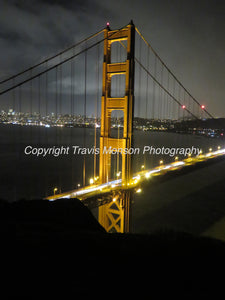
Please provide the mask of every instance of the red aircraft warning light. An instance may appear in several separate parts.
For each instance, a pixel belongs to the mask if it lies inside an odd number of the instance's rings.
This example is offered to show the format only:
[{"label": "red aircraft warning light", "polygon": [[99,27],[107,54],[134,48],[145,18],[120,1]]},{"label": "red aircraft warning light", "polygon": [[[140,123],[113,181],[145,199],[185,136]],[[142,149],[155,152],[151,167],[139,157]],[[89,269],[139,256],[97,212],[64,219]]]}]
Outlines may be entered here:
[{"label": "red aircraft warning light", "polygon": [[185,109],[187,107],[184,105],[182,105],[182,109]]},{"label": "red aircraft warning light", "polygon": [[201,105],[201,109],[205,109],[205,105]]}]

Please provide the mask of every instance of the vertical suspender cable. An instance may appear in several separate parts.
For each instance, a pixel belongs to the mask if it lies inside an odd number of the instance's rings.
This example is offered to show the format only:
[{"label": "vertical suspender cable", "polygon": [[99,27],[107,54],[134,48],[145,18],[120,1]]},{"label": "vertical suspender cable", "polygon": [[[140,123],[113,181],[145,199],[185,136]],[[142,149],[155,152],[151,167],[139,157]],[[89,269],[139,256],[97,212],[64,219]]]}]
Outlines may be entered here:
[{"label": "vertical suspender cable", "polygon": [[[37,94],[38,104],[38,111],[37,115],[38,119],[37,126],[38,124],[38,144],[41,148],[41,142],[42,138],[41,133],[42,135],[41,119],[42,115],[41,117],[41,78],[39,75],[38,80],[37,86],[37,90],[38,96]],[[42,185],[44,188],[46,180],[45,178],[47,174],[44,172],[45,173],[44,177],[44,181],[42,178]],[[41,191],[38,187],[38,190],[40,190],[42,198],[43,196],[44,198],[44,193],[42,189]]]},{"label": "vertical suspender cable", "polygon": [[[159,117],[160,123],[161,125],[163,110],[163,89],[162,91],[161,87],[159,87]],[[160,79],[160,82],[162,86],[163,84],[163,66],[161,63]]]},{"label": "vertical suspender cable", "polygon": [[[17,174],[16,169],[17,171],[16,165],[12,166],[15,168],[13,173],[14,175],[14,176],[13,180],[15,181],[14,184],[13,195],[12,195],[15,202],[17,199]],[[16,152],[17,144],[16,146],[17,141],[16,134],[17,126],[13,126],[13,135],[12,133],[14,143],[15,143],[13,148],[12,150]],[[16,115],[16,104],[15,106],[16,101],[15,96],[16,98],[16,93],[15,95],[16,90],[14,88],[12,92],[13,102],[13,110],[15,113]],[[12,83],[14,86],[15,82],[15,78],[12,79]],[[14,117],[15,119],[15,114]],[[16,162],[17,164],[17,161]]]},{"label": "vertical suspender cable", "polygon": [[[30,106],[29,117],[30,122],[33,123],[33,114],[32,116],[33,112],[33,80],[31,80],[30,83],[30,99],[27,100],[30,102]],[[31,199],[34,187],[34,184],[33,179],[30,185],[29,183],[29,198]],[[29,126],[29,136],[31,144],[33,143],[33,139],[32,141],[33,135],[33,125],[31,124],[31,126]],[[30,72],[30,76],[32,79],[32,68]],[[31,162],[33,159],[33,157],[31,157]],[[35,174],[34,172],[33,174]]]},{"label": "vertical suspender cable", "polygon": [[[140,108],[141,104],[141,72],[142,70],[140,65],[139,70],[139,88],[138,95],[139,93],[138,100],[138,118],[142,117],[141,116]],[[141,40],[139,37],[139,61],[141,61],[141,50],[142,52],[141,44]]]},{"label": "vertical suspender cable", "polygon": [[[58,82],[60,85],[59,79],[60,77],[58,73],[59,67],[56,67],[56,100],[55,98],[56,104],[56,111],[54,120],[56,127],[56,143],[58,147],[60,143],[60,131],[58,126],[59,124],[59,90]],[[61,192],[60,175],[60,161],[58,161],[57,165],[56,163],[57,169],[57,182],[58,190],[59,194]]]},{"label": "vertical suspender cable", "polygon": [[[96,143],[97,141],[97,123],[98,107],[99,89],[99,43],[97,46],[97,52],[96,69],[96,93],[95,110],[95,119],[94,136],[94,149],[98,148],[97,147]],[[94,151],[94,179],[97,175],[96,166],[96,151]]]},{"label": "vertical suspender cable", "polygon": [[[146,82],[147,80],[146,85],[146,102],[145,113],[145,117],[146,121],[148,117],[148,99],[149,101],[148,97],[148,93],[149,81],[149,77],[147,73],[146,75]],[[149,48],[147,48],[147,70],[149,70]]]},{"label": "vertical suspender cable", "polygon": [[[146,76],[146,97],[145,101],[146,99],[145,112],[145,121],[147,123],[145,123],[147,127],[148,110],[148,104],[149,96],[148,98],[149,92],[148,94],[149,82],[149,77],[147,73]],[[147,48],[147,70],[149,70],[149,48]],[[147,168],[146,155],[146,153],[144,153],[144,164],[145,168]]]},{"label": "vertical suspender cable", "polygon": [[[63,64],[61,64],[60,63],[59,70],[59,94],[58,101],[59,99],[58,112],[58,125],[61,125],[62,121],[62,80]],[[63,161],[64,157],[61,157],[63,158],[59,160],[60,171],[59,172],[59,181],[60,191],[61,193],[62,185],[62,171],[64,166],[63,165]],[[61,130],[61,126],[59,129],[59,145],[62,145],[63,138],[62,133],[65,132]],[[60,54],[59,58],[61,63],[62,59],[62,54]]]},{"label": "vertical suspender cable", "polygon": [[[71,78],[70,87],[70,116],[69,120],[70,124],[69,123],[70,129],[69,127],[70,133],[70,144],[72,147],[73,143],[73,119],[74,101],[73,97],[74,91],[73,85],[74,75],[74,59],[71,60],[70,71],[70,80]],[[71,155],[71,189],[75,188],[74,187],[74,172],[73,159],[73,155]]]},{"label": "vertical suspender cable", "polygon": [[[59,97],[58,120],[58,124],[61,125],[62,121],[62,79],[63,65],[64,64],[60,64],[59,68]],[[64,166],[63,165],[63,161],[64,157],[61,157],[63,158],[59,160],[60,169],[59,174],[59,181],[60,191],[61,193],[62,185],[62,171]],[[62,133],[65,132],[60,129],[62,128],[59,128],[59,144],[62,145],[63,138]],[[62,59],[62,55],[61,53],[59,57],[60,59],[60,63],[61,63]]]},{"label": "vertical suspender cable", "polygon": [[[43,110],[43,114],[45,113],[44,120],[45,125],[47,125],[48,119],[48,72],[46,72],[45,75],[45,112]],[[49,189],[48,178],[50,176],[45,176],[45,196],[49,195],[48,194],[48,187]],[[44,136],[45,140],[45,143],[48,143],[48,131],[46,129],[48,128],[45,128],[44,132],[45,132]],[[46,61],[46,71],[48,68],[48,64]]]},{"label": "vertical suspender cable", "polygon": [[[156,83],[157,82],[153,81],[153,100],[152,105],[153,117],[152,115],[154,121],[155,118],[155,108],[156,92]],[[153,58],[155,58],[154,61],[154,77],[156,78],[157,61],[157,60],[156,56]]]},{"label": "vertical suspender cable", "polygon": [[[84,147],[86,147],[86,102],[87,98],[86,100],[87,94],[86,95],[87,81],[87,49],[85,52],[85,75],[84,73],[85,78],[84,95],[84,138],[83,143],[84,141]],[[83,186],[85,186],[86,180],[85,181],[86,173],[86,155],[84,155],[83,160]]]},{"label": "vertical suspender cable", "polygon": [[[165,115],[167,120],[169,120],[170,115],[169,112],[169,97],[167,93],[166,94],[166,111],[167,113]],[[167,72],[167,90],[169,90],[169,72]]]}]

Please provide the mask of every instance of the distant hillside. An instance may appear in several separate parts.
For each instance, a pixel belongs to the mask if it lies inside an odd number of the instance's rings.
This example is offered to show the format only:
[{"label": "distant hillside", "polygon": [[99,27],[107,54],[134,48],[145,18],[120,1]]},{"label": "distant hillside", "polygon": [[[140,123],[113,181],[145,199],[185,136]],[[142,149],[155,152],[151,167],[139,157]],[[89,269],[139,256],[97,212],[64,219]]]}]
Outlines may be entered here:
[{"label": "distant hillside", "polygon": [[182,122],[184,126],[186,126],[191,128],[195,128],[212,129],[221,129],[225,130],[225,118],[218,118],[216,119],[207,119],[203,120],[197,119],[199,120],[184,121]]}]

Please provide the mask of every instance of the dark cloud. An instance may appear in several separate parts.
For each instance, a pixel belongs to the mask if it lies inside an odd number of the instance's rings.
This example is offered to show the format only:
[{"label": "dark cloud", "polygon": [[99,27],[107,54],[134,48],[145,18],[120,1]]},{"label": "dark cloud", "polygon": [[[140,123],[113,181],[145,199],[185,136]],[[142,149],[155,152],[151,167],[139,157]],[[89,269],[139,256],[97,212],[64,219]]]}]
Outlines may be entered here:
[{"label": "dark cloud", "polygon": [[79,40],[101,29],[109,20],[112,28],[117,28],[129,23],[131,18],[166,63],[194,96],[200,101],[205,103],[210,111],[217,116],[225,115],[224,94],[225,62],[224,58],[225,48],[224,32],[225,28],[224,14],[225,10],[224,0],[212,0],[144,0],[140,1],[132,0],[128,1],[76,0],[26,0],[22,1],[16,0],[0,1],[0,43],[1,59],[0,78],[10,75],[27,67]]}]

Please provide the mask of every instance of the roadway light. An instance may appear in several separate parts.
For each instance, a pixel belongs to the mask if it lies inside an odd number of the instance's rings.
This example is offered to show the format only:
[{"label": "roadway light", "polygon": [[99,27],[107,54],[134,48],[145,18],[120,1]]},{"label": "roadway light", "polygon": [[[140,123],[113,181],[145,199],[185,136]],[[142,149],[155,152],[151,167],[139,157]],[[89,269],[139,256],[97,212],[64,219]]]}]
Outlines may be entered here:
[{"label": "roadway light", "polygon": [[148,179],[150,177],[150,173],[149,172],[145,174],[145,177]]},{"label": "roadway light", "polygon": [[176,161],[179,159],[177,155],[175,158],[175,162]]},{"label": "roadway light", "polygon": [[163,160],[161,160],[159,162],[161,166],[163,164]]},{"label": "roadway light", "polygon": [[78,189],[80,186],[79,182],[77,185]]},{"label": "roadway light", "polygon": [[218,147],[217,147],[219,151],[221,148],[219,145]]},{"label": "roadway light", "polygon": [[94,183],[94,179],[92,178],[89,180],[90,184],[93,184]]},{"label": "roadway light", "polygon": [[54,191],[54,196],[58,190],[58,188],[56,186],[53,191]]},{"label": "roadway light", "polygon": [[212,148],[209,148],[210,153],[212,150]]},{"label": "roadway light", "polygon": [[140,188],[136,190],[136,193],[141,193],[142,191],[142,189]]},{"label": "roadway light", "polygon": [[142,164],[141,169],[144,169],[145,167],[145,165],[143,165]]}]

